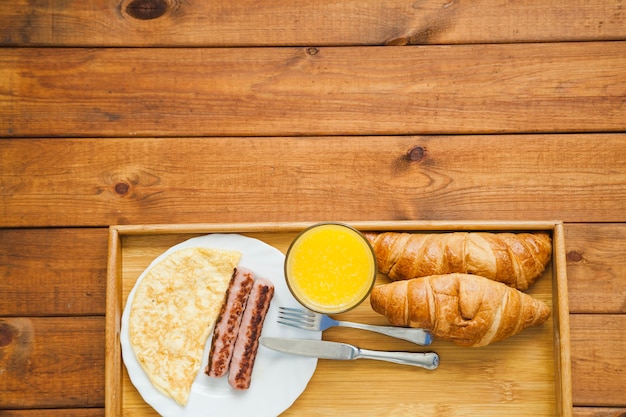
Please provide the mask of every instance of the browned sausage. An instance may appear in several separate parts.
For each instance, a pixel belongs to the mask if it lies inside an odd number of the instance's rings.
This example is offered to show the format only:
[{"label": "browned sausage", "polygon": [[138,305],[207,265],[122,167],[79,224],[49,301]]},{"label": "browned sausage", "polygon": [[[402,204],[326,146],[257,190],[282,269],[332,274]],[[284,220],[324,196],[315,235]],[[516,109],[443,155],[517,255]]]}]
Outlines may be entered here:
[{"label": "browned sausage", "polygon": [[205,370],[206,374],[213,377],[220,377],[225,375],[228,371],[235,343],[239,330],[244,310],[254,282],[254,273],[248,269],[242,268],[237,268],[229,284],[229,287],[219,316],[214,328],[208,364]]},{"label": "browned sausage", "polygon": [[228,380],[230,385],[234,388],[240,390],[244,390],[249,388],[251,381],[251,377],[257,352],[264,321],[270,306],[271,300],[274,294],[274,287],[271,281],[263,278],[257,278],[254,284],[246,306],[233,353]]}]

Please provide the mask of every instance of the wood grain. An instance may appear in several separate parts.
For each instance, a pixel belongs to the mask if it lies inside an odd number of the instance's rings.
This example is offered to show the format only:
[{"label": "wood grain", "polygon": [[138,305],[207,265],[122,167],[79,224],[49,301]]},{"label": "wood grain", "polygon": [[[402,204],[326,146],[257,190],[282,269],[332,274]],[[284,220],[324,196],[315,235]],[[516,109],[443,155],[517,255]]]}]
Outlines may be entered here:
[{"label": "wood grain", "polygon": [[624,330],[626,323],[626,315],[611,315],[571,314],[570,318],[572,357],[572,373],[577,376],[572,378],[574,405],[592,405],[612,407],[626,407],[626,378],[625,374],[626,364],[626,337]]},{"label": "wood grain", "polygon": [[620,408],[598,407],[574,407],[573,417],[626,417],[626,408]]},{"label": "wood grain", "polygon": [[75,408],[73,409],[44,409],[22,410],[0,410],[0,417],[75,417],[103,417],[105,413],[103,408]]},{"label": "wood grain", "polygon": [[27,317],[0,318],[0,369],[2,373],[0,380],[0,409],[24,408],[73,407],[102,407],[104,403],[104,317],[33,318]]},{"label": "wood grain", "polygon": [[[622,134],[560,135],[381,137],[340,138],[336,137],[265,138],[87,139],[34,139],[4,140],[0,145],[1,222],[4,227],[31,226],[106,226],[110,224],[128,224],[285,221],[344,220],[469,220],[536,220],[557,219],[565,221],[621,222],[626,220],[626,137]],[[587,143],[588,150],[581,152],[580,143]]]},{"label": "wood grain", "polygon": [[[341,2],[323,0],[307,3],[294,0],[276,0],[262,5],[252,0],[233,2],[190,0],[154,0],[141,2],[129,0],[100,0],[87,2],[79,0],[53,1],[3,0],[0,4],[0,27],[5,28],[0,45],[32,46],[260,46],[374,44],[412,44],[562,41],[582,41],[626,38],[626,17],[620,0],[571,0],[566,8],[557,3],[538,0],[521,0],[510,2],[491,0],[471,1],[425,0],[418,3],[408,0],[366,0],[358,2]],[[143,12],[133,5],[145,4]]]},{"label": "wood grain", "polygon": [[626,249],[624,245],[626,238],[626,228],[621,224],[568,224],[565,230],[566,234],[565,238],[567,255],[567,267],[569,286],[569,299],[570,311],[574,313],[626,313]]},{"label": "wood grain", "polygon": [[50,316],[103,314],[104,310],[105,294],[104,290],[106,273],[106,248],[107,234],[105,229],[0,229],[0,308],[0,316]]},{"label": "wood grain", "polygon": [[166,49],[122,48],[105,49],[61,48],[3,48],[0,60],[0,136],[225,136],[455,134],[552,132],[602,132],[626,130],[626,42],[584,42],[578,43],[385,47],[235,48],[231,49],[182,48]]}]

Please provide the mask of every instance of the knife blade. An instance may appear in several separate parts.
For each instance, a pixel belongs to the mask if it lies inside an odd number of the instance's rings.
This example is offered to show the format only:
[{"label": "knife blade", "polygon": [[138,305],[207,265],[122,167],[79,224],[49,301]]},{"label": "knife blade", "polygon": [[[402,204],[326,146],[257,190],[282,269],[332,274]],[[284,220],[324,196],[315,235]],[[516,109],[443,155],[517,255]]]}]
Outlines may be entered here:
[{"label": "knife blade", "polygon": [[381,360],[395,363],[420,367],[430,370],[436,369],[439,364],[439,356],[434,352],[414,352],[392,351],[381,351],[362,349],[352,345],[344,343],[326,341],[305,339],[297,339],[273,337],[261,337],[260,342],[263,346],[279,352],[323,359],[346,360],[366,359]]}]

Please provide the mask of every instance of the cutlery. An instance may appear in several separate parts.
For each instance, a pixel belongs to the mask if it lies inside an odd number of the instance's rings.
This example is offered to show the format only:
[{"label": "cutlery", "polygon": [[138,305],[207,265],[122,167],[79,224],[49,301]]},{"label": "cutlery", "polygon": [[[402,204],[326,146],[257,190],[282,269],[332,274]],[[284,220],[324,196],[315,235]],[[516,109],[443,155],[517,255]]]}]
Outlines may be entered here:
[{"label": "cutlery", "polygon": [[307,330],[318,331],[323,331],[331,327],[338,326],[366,330],[409,341],[417,344],[426,346],[432,344],[432,335],[428,332],[422,329],[390,326],[384,326],[372,325],[335,320],[326,315],[303,309],[284,307],[279,307],[278,323]]},{"label": "cutlery", "polygon": [[399,364],[416,366],[431,370],[436,369],[439,364],[439,356],[434,352],[413,352],[391,351],[381,351],[362,349],[352,345],[344,343],[317,340],[303,339],[296,339],[272,337],[260,337],[260,343],[266,347],[280,352],[303,356],[327,359],[345,360],[368,359],[387,361]]}]

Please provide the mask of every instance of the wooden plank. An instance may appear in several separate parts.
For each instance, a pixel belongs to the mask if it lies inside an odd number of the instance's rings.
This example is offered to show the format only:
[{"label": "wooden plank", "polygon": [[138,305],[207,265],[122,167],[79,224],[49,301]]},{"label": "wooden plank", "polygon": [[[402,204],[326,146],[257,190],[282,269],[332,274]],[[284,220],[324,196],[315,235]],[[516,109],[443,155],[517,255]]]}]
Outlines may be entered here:
[{"label": "wooden plank", "polygon": [[103,408],[75,408],[73,409],[49,409],[13,410],[0,410],[0,417],[39,417],[43,416],[50,417],[103,417],[105,414]]},{"label": "wooden plank", "polygon": [[626,226],[622,224],[568,224],[565,229],[566,233],[565,240],[566,248],[570,311],[574,313],[626,313]]},{"label": "wooden plank", "polygon": [[0,369],[2,373],[0,380],[0,409],[29,408],[104,407],[104,317],[38,318],[16,317],[18,318],[0,318]]},{"label": "wooden plank", "polygon": [[156,45],[185,46],[316,45],[433,43],[467,43],[605,40],[626,38],[626,22],[621,0],[572,0],[565,6],[539,0],[520,0],[512,2],[493,0],[472,1],[425,0],[418,3],[410,0],[366,0],[358,2],[340,2],[325,0],[305,3],[295,0],[277,0],[261,5],[253,0],[233,2],[190,0],[186,1],[166,0],[136,1],[100,0],[87,2],[79,0],[36,2],[25,0],[5,0],[0,3],[0,27],[5,28],[0,45],[31,46],[152,46]]},{"label": "wooden plank", "polygon": [[623,374],[626,367],[626,337],[624,330],[626,323],[626,315],[602,314],[598,315],[582,314],[571,314],[570,318],[572,362],[572,385],[574,406],[626,407],[626,379]]},{"label": "wooden plank", "polygon": [[391,47],[261,48],[208,49],[204,48],[157,49],[9,48],[0,51],[0,136],[218,136],[439,134],[553,132],[602,132],[626,130],[626,42],[621,42]]},{"label": "wooden plank", "polygon": [[103,314],[105,302],[106,251],[107,230],[103,229],[0,229],[0,309],[0,316],[53,316]]},{"label": "wooden plank", "polygon": [[107,226],[111,224],[226,223],[273,221],[356,220],[469,220],[536,220],[557,219],[565,221],[608,222],[626,222],[626,136],[622,134],[558,135],[383,137],[338,138],[332,137],[266,138],[86,139],[25,139],[5,140],[0,143],[0,209],[2,226]]}]

